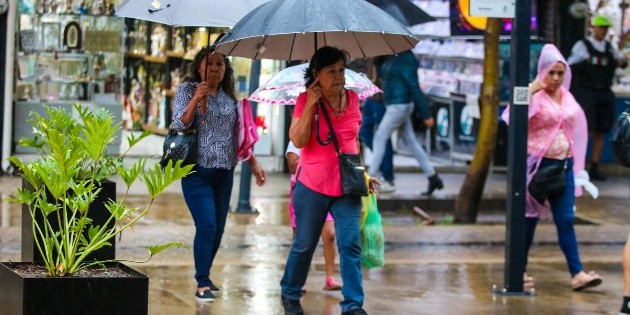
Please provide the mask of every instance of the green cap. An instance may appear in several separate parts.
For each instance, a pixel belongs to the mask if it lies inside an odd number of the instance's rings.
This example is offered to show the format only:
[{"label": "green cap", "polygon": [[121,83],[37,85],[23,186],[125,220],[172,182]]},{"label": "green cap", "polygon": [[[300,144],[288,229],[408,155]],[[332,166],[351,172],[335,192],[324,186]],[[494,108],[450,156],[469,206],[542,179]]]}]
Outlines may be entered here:
[{"label": "green cap", "polygon": [[608,27],[612,26],[612,22],[606,17],[602,15],[595,15],[593,19],[591,24],[593,25],[591,26]]}]

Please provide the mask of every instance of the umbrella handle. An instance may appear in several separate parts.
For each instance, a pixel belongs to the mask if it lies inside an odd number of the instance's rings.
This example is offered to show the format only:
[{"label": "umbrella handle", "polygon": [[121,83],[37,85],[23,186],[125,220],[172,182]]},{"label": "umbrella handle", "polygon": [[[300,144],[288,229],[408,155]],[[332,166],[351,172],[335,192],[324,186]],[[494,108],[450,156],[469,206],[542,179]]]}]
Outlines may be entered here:
[{"label": "umbrella handle", "polygon": [[201,100],[201,113],[205,113],[206,111],[208,97],[207,96],[205,97]]}]

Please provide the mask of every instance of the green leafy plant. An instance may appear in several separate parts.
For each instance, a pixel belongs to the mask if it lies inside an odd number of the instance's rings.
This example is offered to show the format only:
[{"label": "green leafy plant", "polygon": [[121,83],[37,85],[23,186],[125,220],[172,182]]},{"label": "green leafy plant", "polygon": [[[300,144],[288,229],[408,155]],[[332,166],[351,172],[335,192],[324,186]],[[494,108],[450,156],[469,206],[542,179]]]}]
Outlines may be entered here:
[{"label": "green leafy plant", "polygon": [[[35,242],[50,276],[70,276],[85,268],[114,261],[127,262],[148,262],[154,254],[172,247],[187,247],[181,243],[172,243],[148,247],[149,257],[143,261],[118,259],[103,261],[87,261],[88,255],[105,246],[112,246],[110,242],[148,213],[156,197],[162,193],[166,187],[190,173],[193,165],[182,166],[178,161],[174,166],[171,162],[162,170],[157,163],[147,167],[147,158],[140,158],[130,166],[124,166],[123,158],[129,151],[117,157],[107,154],[107,145],[112,142],[121,124],[113,124],[112,114],[103,109],[92,111],[80,105],[73,104],[80,120],[64,109],[46,106],[47,118],[32,112],[29,121],[33,126],[34,138],[20,140],[20,145],[36,148],[41,158],[33,162],[26,162],[15,156],[8,158],[19,170],[21,176],[31,185],[33,189],[18,189],[8,200],[29,206]],[[120,175],[127,188],[123,197],[118,201],[108,200],[104,206],[111,213],[105,225],[94,225],[89,215],[89,208],[101,191],[99,183],[116,174]],[[148,191],[149,203],[143,208],[127,208],[125,201],[131,186],[137,179],[144,183]],[[132,135],[127,138],[130,148],[150,134],[146,132],[137,137]],[[36,216],[43,216],[43,224],[37,222]]]}]

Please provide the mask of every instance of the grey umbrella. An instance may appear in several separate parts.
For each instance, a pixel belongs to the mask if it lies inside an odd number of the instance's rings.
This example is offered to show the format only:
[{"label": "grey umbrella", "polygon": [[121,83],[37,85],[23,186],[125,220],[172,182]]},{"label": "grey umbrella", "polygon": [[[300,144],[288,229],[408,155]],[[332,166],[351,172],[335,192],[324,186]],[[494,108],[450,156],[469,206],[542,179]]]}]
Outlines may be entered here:
[{"label": "grey umbrella", "polygon": [[156,22],[172,26],[232,26],[249,11],[268,0],[232,0],[228,1],[208,0],[124,0],[116,9],[115,16],[131,18]]},{"label": "grey umbrella", "polygon": [[394,18],[377,7],[363,0],[272,0],[254,9],[239,21],[218,43],[217,51],[226,55],[239,56],[254,59],[308,60],[316,50],[324,46],[333,46],[347,51],[352,58],[365,58],[375,56],[393,54],[411,49],[417,44],[418,40],[402,25]]},{"label": "grey umbrella", "polygon": [[435,19],[409,0],[365,0],[373,4],[391,15],[404,25],[408,27],[429,22],[435,21]]}]

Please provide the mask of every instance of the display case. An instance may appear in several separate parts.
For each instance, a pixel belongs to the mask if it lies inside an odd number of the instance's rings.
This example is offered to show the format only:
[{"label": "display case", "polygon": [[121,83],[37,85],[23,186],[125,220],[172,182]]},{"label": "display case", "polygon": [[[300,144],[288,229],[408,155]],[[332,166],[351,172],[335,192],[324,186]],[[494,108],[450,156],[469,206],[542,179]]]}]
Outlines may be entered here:
[{"label": "display case", "polygon": [[[420,67],[418,71],[421,88],[428,98],[433,111],[436,126],[431,135],[431,154],[454,160],[471,161],[477,141],[477,136],[481,115],[479,96],[483,80],[483,58],[484,48],[482,42],[467,40],[445,40],[427,39],[420,42],[414,51],[420,62]],[[500,111],[504,110],[509,101],[510,89],[510,41],[504,41],[499,44],[499,85]],[[506,156],[507,144],[507,129],[504,123],[499,121],[496,149],[494,159],[494,166],[505,166],[507,162]],[[535,77],[538,57],[544,43],[539,41],[532,41],[530,48],[530,82]]]},{"label": "display case", "polygon": [[[86,3],[76,0],[63,2],[41,0],[43,1],[22,1],[16,27],[18,31],[16,53],[16,69],[14,122],[25,122],[31,112],[44,113],[43,104],[71,107],[71,103],[79,103],[96,108],[105,107],[116,117],[121,118],[123,61],[124,51],[123,41],[124,19],[112,16],[114,3],[110,1],[93,3],[91,7],[86,7]],[[15,124],[13,135],[14,151],[19,154],[28,149],[16,145],[21,137],[31,136],[31,131],[19,124]],[[110,151],[118,154],[117,144],[113,143]]]},{"label": "display case", "polygon": [[224,28],[188,27],[173,27],[157,23],[131,19],[126,19],[127,39],[126,43],[124,90],[123,97],[125,126],[129,128],[149,130],[159,134],[165,134],[170,123],[172,111],[172,100],[179,85],[182,81],[188,66],[200,49],[216,39],[221,32],[228,31]]}]

